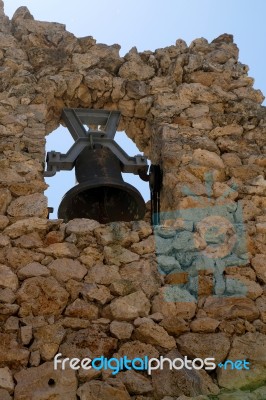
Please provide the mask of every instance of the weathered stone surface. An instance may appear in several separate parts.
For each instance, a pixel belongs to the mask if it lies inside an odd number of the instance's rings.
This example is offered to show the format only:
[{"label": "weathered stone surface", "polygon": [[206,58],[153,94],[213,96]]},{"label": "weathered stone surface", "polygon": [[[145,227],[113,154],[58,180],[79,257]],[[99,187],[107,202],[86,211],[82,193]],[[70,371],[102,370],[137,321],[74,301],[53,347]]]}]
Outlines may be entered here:
[{"label": "weathered stone surface", "polygon": [[124,386],[121,382],[117,382],[113,380],[111,380],[108,382],[92,381],[84,384],[78,389],[77,393],[81,400],[93,400],[97,398],[104,400],[130,400],[130,397]]},{"label": "weathered stone surface", "polygon": [[60,325],[62,324],[58,323],[53,325],[47,325],[36,329],[34,333],[34,341],[31,347],[31,350],[39,350],[41,356],[43,360],[47,361],[52,359],[58,351],[59,346],[64,338],[66,333],[65,329]]},{"label": "weathered stone surface", "polygon": [[17,276],[13,273],[11,269],[5,265],[1,265],[0,263],[0,286],[11,289],[11,290],[16,291],[18,288],[19,284]]},{"label": "weathered stone surface", "polygon": [[68,222],[66,226],[66,232],[69,234],[73,233],[82,235],[83,234],[92,233],[96,228],[100,227],[100,223],[94,220],[93,220],[82,218],[78,219],[74,219]]},{"label": "weathered stone surface", "polygon": [[117,338],[121,340],[122,339],[128,339],[130,338],[134,328],[132,324],[125,322],[116,321],[112,321],[110,325],[110,332]]},{"label": "weathered stone surface", "polygon": [[79,281],[83,279],[87,272],[87,269],[83,266],[81,265],[79,261],[66,258],[61,258],[63,259],[58,259],[53,261],[52,263],[48,265],[48,268],[51,273],[58,281],[65,282],[69,280],[70,279],[75,279]]},{"label": "weathered stone surface", "polygon": [[201,317],[203,318],[198,318],[192,321],[190,325],[191,331],[193,332],[208,333],[215,332],[220,323],[221,322],[217,320],[212,318],[206,317]]},{"label": "weathered stone surface", "polygon": [[2,229],[7,228],[5,227],[9,224],[9,220],[8,217],[4,216],[5,215],[0,215],[0,229]]},{"label": "weathered stone surface", "polygon": [[12,199],[12,197],[10,191],[7,189],[0,189],[0,214],[5,214],[6,210]]},{"label": "weathered stone surface", "polygon": [[136,287],[142,289],[146,296],[150,297],[154,295],[157,291],[161,284],[160,274],[159,273],[156,264],[153,260],[144,260],[140,261],[132,262],[119,269],[122,278],[132,283]]},{"label": "weathered stone surface", "polygon": [[7,227],[4,232],[6,234],[12,238],[16,238],[23,235],[24,234],[30,233],[34,231],[45,231],[47,227],[47,219],[44,219],[36,217],[30,217],[32,218],[22,219],[20,220]]},{"label": "weathered stone surface", "polygon": [[195,314],[196,310],[196,302],[194,301],[166,301],[163,288],[159,293],[159,294],[155,296],[152,302],[152,313],[158,312],[167,317],[178,317],[183,318],[186,320],[192,319]]},{"label": "weathered stone surface", "polygon": [[76,332],[72,332],[68,333],[64,343],[62,343],[59,349],[63,356],[64,357],[77,357],[81,359],[87,357],[93,358],[102,356],[109,357],[113,354],[117,347],[117,339],[109,336],[98,326],[95,324],[91,325],[86,329],[81,329]]},{"label": "weathered stone surface", "polygon": [[200,165],[206,166],[217,169],[224,168],[224,164],[223,161],[216,153],[205,150],[198,149],[194,151],[192,159],[193,162]]},{"label": "weathered stone surface", "polygon": [[30,342],[32,338],[32,326],[30,325],[28,326],[22,326],[20,329],[20,335],[21,341],[23,345],[28,345]]},{"label": "weathered stone surface", "polygon": [[66,306],[69,295],[67,291],[52,277],[34,277],[25,280],[21,287],[18,291],[17,296],[17,301],[20,306],[20,316],[25,316],[33,314],[34,316],[43,315],[60,315],[62,311]]},{"label": "weathered stone surface", "polygon": [[76,400],[77,380],[75,376],[75,372],[69,368],[67,368],[63,371],[59,369],[58,370],[54,370],[52,362],[47,362],[37,367],[22,370],[14,375],[17,382],[15,389],[15,400],[22,400],[26,399],[30,400],[34,400],[37,396],[44,399],[55,398],[59,400],[65,400],[66,398],[70,400]]},{"label": "weathered stone surface", "polygon": [[[181,369],[177,370],[173,369],[165,368],[159,371],[159,369],[152,371],[152,380],[154,391],[154,398],[158,400],[168,396],[173,396],[169,398],[177,398],[177,396],[185,395],[189,398],[195,398],[195,396],[202,394],[207,394],[212,393],[216,394],[218,391],[218,387],[212,384],[211,385],[206,376],[203,377],[198,371],[194,370],[189,370]],[[173,349],[164,356],[172,360],[177,358],[179,359],[183,359],[182,355],[175,349]],[[180,365],[180,361],[179,363],[176,365]]]},{"label": "weathered stone surface", "polygon": [[113,296],[111,295],[110,291],[107,287],[103,285],[91,284],[85,284],[82,293],[89,301],[95,301],[103,305],[113,299]]},{"label": "weathered stone surface", "polygon": [[147,355],[149,358],[158,358],[159,356],[159,352],[155,347],[150,344],[143,343],[137,340],[134,340],[121,345],[117,354],[118,354],[119,357],[127,356],[129,359],[133,359],[137,357],[142,358]]},{"label": "weathered stone surface", "polygon": [[256,305],[260,313],[260,317],[262,321],[262,322],[266,323],[266,296],[264,295],[256,299]]},{"label": "weathered stone surface", "polygon": [[113,264],[119,266],[122,264],[124,264],[139,260],[139,255],[128,250],[119,245],[115,245],[111,247],[105,246],[104,249],[104,256],[107,263],[108,264]]},{"label": "weathered stone surface", "polygon": [[101,262],[103,261],[104,257],[102,253],[102,251],[100,251],[96,248],[91,247],[84,248],[81,255],[78,260],[88,267],[91,267],[95,265],[96,263]]},{"label": "weathered stone surface", "polygon": [[246,388],[257,387],[263,384],[265,380],[266,358],[264,349],[266,344],[266,336],[258,332],[252,333],[249,332],[242,336],[235,337],[230,351],[227,358],[231,360],[245,359],[250,363],[249,366],[250,370],[243,369],[243,370],[232,369],[229,367],[226,369],[222,368],[217,371],[219,385],[228,389]]},{"label": "weathered stone surface", "polygon": [[133,283],[130,279],[121,279],[114,281],[110,286],[110,290],[112,294],[119,296],[124,296],[134,292],[137,291],[138,287],[138,285]]},{"label": "weathered stone surface", "polygon": [[251,263],[254,269],[259,280],[260,280],[264,283],[266,283],[266,255],[262,254],[256,254],[254,258],[252,258]]},{"label": "weathered stone surface", "polygon": [[238,298],[230,297],[222,298],[208,297],[204,305],[204,309],[209,317],[219,320],[224,319],[229,319],[243,318],[249,320],[247,321],[252,321],[258,318],[259,313],[254,303],[251,299],[245,298]]},{"label": "weathered stone surface", "polygon": [[5,262],[14,270],[19,269],[34,261],[39,262],[43,261],[44,255],[28,249],[24,249],[12,247],[8,247],[5,251]]},{"label": "weathered stone surface", "polygon": [[177,343],[179,350],[183,355],[187,355],[191,360],[198,357],[204,359],[210,357],[215,358],[217,364],[225,359],[227,355],[230,348],[230,341],[227,336],[223,333],[185,333],[177,338]]},{"label": "weathered stone surface", "polygon": [[152,391],[153,389],[151,383],[151,381],[142,375],[132,370],[129,370],[125,372],[120,372],[117,376],[117,380],[121,381],[125,386],[129,394],[144,394]]},{"label": "weathered stone surface", "polygon": [[13,201],[10,205],[7,210],[8,214],[14,217],[18,217],[25,218],[26,216],[31,217],[41,217],[45,218],[47,215],[47,197],[42,194],[35,193],[31,195],[25,196],[21,196]]},{"label": "weathered stone surface", "polygon": [[43,243],[42,240],[37,232],[33,232],[26,235],[24,235],[15,240],[15,242],[16,246],[24,248],[37,248],[42,247]]},{"label": "weathered stone surface", "polygon": [[12,392],[14,388],[14,383],[13,378],[11,372],[8,367],[4,367],[6,368],[0,368],[0,388],[3,389],[7,390],[8,392]]},{"label": "weathered stone surface", "polygon": [[11,396],[10,395],[7,390],[3,389],[0,389],[0,396],[1,396],[0,398],[3,400],[12,400]]},{"label": "weathered stone surface", "polygon": [[33,262],[18,270],[18,275],[19,279],[26,279],[32,277],[36,277],[41,276],[46,277],[50,275],[50,272],[48,268],[41,264],[36,262]]},{"label": "weathered stone surface", "polygon": [[79,251],[75,245],[71,243],[55,243],[50,245],[45,248],[40,248],[39,251],[47,255],[50,255],[56,257],[66,257],[75,258],[79,256]]},{"label": "weathered stone surface", "polygon": [[98,308],[95,304],[84,301],[80,299],[76,299],[75,301],[66,308],[65,315],[71,317],[83,318],[90,319],[97,319],[98,315]]},{"label": "weathered stone surface", "polygon": [[172,335],[177,336],[185,332],[189,331],[189,324],[182,318],[174,317],[176,318],[170,317],[168,318],[162,318],[164,319],[160,322],[160,326],[162,326],[168,333]]},{"label": "weathered stone surface", "polygon": [[119,268],[115,265],[105,265],[100,263],[100,264],[97,263],[94,265],[89,269],[87,274],[85,278],[85,282],[90,283],[97,283],[101,284],[108,285],[117,280],[120,280],[121,277],[119,273]]},{"label": "weathered stone surface", "polygon": [[145,239],[138,243],[133,244],[131,247],[132,250],[136,253],[140,255],[151,253],[153,253],[155,250],[155,240],[153,236],[148,237],[150,238]]},{"label": "weathered stone surface", "polygon": [[115,299],[111,302],[110,306],[110,310],[114,319],[119,320],[130,320],[134,319],[139,316],[145,316],[149,315],[150,305],[149,301],[145,295],[142,291],[137,291],[126,296]]},{"label": "weathered stone surface", "polygon": [[138,328],[135,329],[134,333],[134,337],[138,340],[143,341],[143,342],[162,347],[166,349],[171,349],[177,346],[174,338],[168,334],[166,330],[162,327],[158,325],[153,322],[148,322],[150,323],[145,323],[141,324]]},{"label": "weathered stone surface", "polygon": [[0,366],[3,367],[7,366],[10,368],[17,368],[21,366],[26,366],[28,361],[29,355],[29,351],[21,346],[17,341],[13,334],[1,333],[0,336]]},{"label": "weathered stone surface", "polygon": [[254,281],[249,279],[244,276],[239,275],[235,274],[236,275],[227,275],[226,278],[226,290],[229,295],[231,295],[244,294],[245,296],[254,300],[258,297],[263,293],[263,289],[262,288],[259,284]]}]

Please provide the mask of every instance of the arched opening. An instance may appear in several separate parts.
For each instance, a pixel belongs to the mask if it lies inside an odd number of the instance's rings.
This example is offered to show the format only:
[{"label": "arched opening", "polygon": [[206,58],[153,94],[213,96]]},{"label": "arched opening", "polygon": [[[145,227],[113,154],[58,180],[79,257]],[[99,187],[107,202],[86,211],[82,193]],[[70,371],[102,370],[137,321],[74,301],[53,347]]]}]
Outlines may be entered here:
[{"label": "arched opening", "polygon": [[[46,178],[44,179],[49,186],[49,188],[44,192],[48,199],[48,205],[54,209],[48,218],[52,219],[56,219],[59,205],[65,193],[76,184],[74,167],[71,171],[63,171],[57,172],[55,176]],[[67,128],[61,126],[46,137],[46,153],[53,150],[62,153],[66,153],[73,144],[74,140]],[[123,173],[122,175],[125,182],[129,183],[137,189],[138,189],[145,201],[146,202],[150,200],[149,184],[140,179],[140,177],[131,173]],[[133,141],[127,136],[125,132],[117,132],[114,139],[129,156],[134,156],[141,153]]]}]

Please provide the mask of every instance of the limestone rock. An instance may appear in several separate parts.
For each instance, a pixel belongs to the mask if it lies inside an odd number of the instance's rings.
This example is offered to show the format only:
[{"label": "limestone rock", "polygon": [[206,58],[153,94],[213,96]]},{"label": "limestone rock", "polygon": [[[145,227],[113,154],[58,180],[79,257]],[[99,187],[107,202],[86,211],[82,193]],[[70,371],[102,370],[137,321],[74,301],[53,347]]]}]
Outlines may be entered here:
[{"label": "limestone rock", "polygon": [[32,338],[32,326],[30,325],[28,326],[22,326],[20,329],[20,335],[21,341],[23,345],[28,345],[30,342]]},{"label": "limestone rock", "polygon": [[122,65],[119,71],[119,75],[123,78],[125,78],[129,80],[145,80],[150,78],[154,76],[155,72],[153,68],[145,64],[138,60],[139,61],[132,61],[134,60],[126,62]]},{"label": "limestone rock", "polygon": [[182,318],[174,317],[176,318],[170,317],[168,318],[162,318],[164,319],[160,322],[160,326],[161,326],[170,334],[176,336],[178,336],[183,333],[189,331],[189,326],[187,322]]},{"label": "limestone rock", "polygon": [[119,320],[130,320],[134,319],[139,316],[148,316],[150,308],[150,304],[145,294],[141,291],[137,291],[126,296],[115,299],[111,302],[110,307],[111,312],[114,319]]},{"label": "limestone rock", "polygon": [[12,199],[12,197],[10,191],[7,189],[0,189],[0,205],[1,203],[0,210],[0,214],[5,214],[6,210]]},{"label": "limestone rock", "polygon": [[147,237],[152,234],[152,230],[151,226],[147,222],[141,221],[136,221],[132,222],[132,229],[136,231],[141,239],[143,239]]},{"label": "limestone rock", "polygon": [[41,276],[46,277],[50,275],[50,272],[48,268],[41,264],[36,262],[33,262],[18,270],[18,277],[21,279],[26,279],[28,278]]},{"label": "limestone rock", "polygon": [[14,217],[41,217],[45,218],[47,215],[47,197],[42,194],[35,193],[31,195],[25,196],[21,196],[13,201],[10,205],[7,210],[8,214]]},{"label": "limestone rock", "polygon": [[152,301],[152,313],[158,312],[162,314],[166,317],[178,317],[183,318],[186,320],[192,319],[195,314],[196,310],[196,301],[167,301],[164,295],[164,291],[165,290],[161,289],[158,295],[156,295]]},{"label": "limestone rock", "polygon": [[[209,389],[208,384],[205,383],[205,380],[198,371],[194,370],[188,370],[184,368],[178,370],[166,368],[159,370],[159,369],[152,371],[152,382],[154,390],[154,398],[159,400],[165,397],[163,396],[172,396],[172,398],[177,398],[177,396],[185,395],[189,398],[193,398],[198,395],[203,394],[208,394],[216,391],[217,387],[212,387],[212,391]],[[173,349],[164,356],[171,359],[171,360],[179,358],[183,359],[182,355],[175,349]]]},{"label": "limestone rock", "polygon": [[59,369],[55,370],[53,366],[53,362],[47,362],[37,367],[23,370],[14,375],[17,382],[15,389],[15,400],[33,400],[37,398],[47,398],[45,399],[54,398],[61,400],[76,400],[77,380],[74,373],[76,372],[67,367],[64,371]]},{"label": "limestone rock", "polygon": [[11,372],[8,367],[4,367],[6,368],[0,368],[0,388],[3,389],[7,390],[8,392],[12,392],[14,388],[14,383],[13,378]]},{"label": "limestone rock", "polygon": [[109,288],[103,285],[91,284],[85,284],[82,293],[89,301],[94,301],[98,302],[102,305],[106,304],[108,302],[113,299],[113,297],[110,292]]},{"label": "limestone rock", "polygon": [[117,380],[121,381],[125,386],[129,394],[144,394],[150,392],[152,392],[153,388],[152,389],[151,381],[142,375],[132,370],[129,370],[125,372],[120,372],[117,376]]},{"label": "limestone rock", "polygon": [[60,259],[54,260],[50,265],[49,263],[48,268],[53,276],[59,281],[64,282],[68,281],[70,279],[75,279],[79,281],[83,279],[87,272],[87,269],[82,265],[81,265],[79,261],[66,258],[62,258]]},{"label": "limestone rock", "polygon": [[235,295],[239,294],[240,295],[242,294],[251,299],[254,300],[258,297],[263,293],[263,290],[259,284],[243,276],[235,274],[236,275],[227,275],[226,278],[226,290],[229,295]]},{"label": "limestone rock", "polygon": [[217,320],[212,318],[206,317],[202,317],[196,319],[191,322],[190,327],[192,332],[207,333],[215,332],[220,323],[221,322]]},{"label": "limestone rock", "polygon": [[122,339],[128,339],[130,338],[134,328],[133,327],[130,323],[117,321],[112,321],[110,325],[110,332],[117,338],[121,340]]},{"label": "limestone rock", "polygon": [[71,243],[55,243],[50,245],[45,248],[40,248],[39,251],[45,254],[50,255],[56,257],[66,257],[75,258],[79,256],[79,251],[75,245]]},{"label": "limestone rock", "polygon": [[4,215],[0,215],[0,228],[1,230],[5,228],[7,228],[5,227],[9,224],[9,220],[8,217],[7,217]]},{"label": "limestone rock", "polygon": [[30,349],[33,351],[39,350],[41,356],[43,360],[47,361],[52,359],[58,351],[59,346],[64,338],[66,333],[65,329],[61,325],[60,323],[57,323],[53,325],[47,325],[36,329],[34,333],[34,341]]},{"label": "limestone rock", "polygon": [[65,315],[71,317],[83,318],[90,319],[97,319],[98,315],[98,307],[92,303],[87,302],[80,299],[76,299],[75,301],[66,308]]},{"label": "limestone rock", "polygon": [[102,252],[95,248],[90,246],[84,249],[80,257],[79,256],[79,261],[81,262],[88,267],[91,267],[95,265],[96,263],[101,262],[103,261],[104,257],[102,253]]},{"label": "limestone rock", "polygon": [[47,227],[47,219],[35,217],[30,217],[32,218],[22,219],[10,225],[5,229],[4,233],[11,237],[13,239],[23,235],[23,234],[27,234],[32,232],[35,231],[45,231]]},{"label": "limestone rock", "polygon": [[11,396],[10,395],[7,390],[3,389],[0,389],[0,396],[1,400],[12,400]]},{"label": "limestone rock", "polygon": [[0,333],[0,366],[7,366],[10,368],[26,367],[28,361],[29,355],[29,351],[21,346],[17,341],[14,334]]},{"label": "limestone rock", "polygon": [[[159,352],[155,347],[150,344],[143,343],[137,340],[127,342],[121,345],[117,354],[120,357],[126,356],[130,359],[133,359],[137,357],[142,358],[147,355],[150,358],[158,358],[159,356]],[[116,356],[115,353],[114,356]]]},{"label": "limestone rock", "polygon": [[205,150],[199,149],[198,149],[194,151],[192,161],[197,164],[210,167],[210,168],[214,168],[219,169],[224,168],[224,164],[223,161],[216,153]]},{"label": "limestone rock", "polygon": [[89,233],[92,233],[96,228],[100,227],[100,223],[94,220],[87,219],[83,218],[77,218],[79,219],[74,219],[68,222],[66,226],[66,232],[69,234],[73,233],[76,234],[81,235]]},{"label": "limestone rock", "polygon": [[130,397],[123,384],[119,382],[112,380],[108,383],[95,380],[94,381],[88,382],[83,385],[78,389],[77,393],[81,400],[93,400],[97,398],[103,400],[130,400]]},{"label": "limestone rock", "polygon": [[74,330],[83,329],[88,327],[89,325],[90,327],[90,320],[85,320],[82,318],[76,318],[66,317],[62,319],[62,326],[66,328],[70,328]]},{"label": "limestone rock", "polygon": [[105,285],[109,285],[113,282],[117,280],[120,280],[121,277],[119,273],[119,269],[118,266],[114,265],[106,265],[99,263],[97,263],[94,265],[89,269],[87,274],[85,278],[85,282],[90,283],[97,283]]},{"label": "limestone rock", "polygon": [[122,264],[124,264],[139,260],[139,255],[128,250],[119,245],[115,245],[111,247],[105,246],[104,249],[104,255],[105,259],[108,264],[113,264],[119,266]]},{"label": "limestone rock", "polygon": [[256,254],[254,258],[252,258],[251,263],[254,269],[259,280],[260,280],[264,283],[266,283],[266,255],[260,254]]},{"label": "limestone rock", "polygon": [[124,296],[134,292],[137,291],[138,287],[138,285],[133,283],[132,280],[128,279],[121,279],[114,281],[110,286],[110,290],[112,294],[119,296]]},{"label": "limestone rock", "polygon": [[17,248],[15,247],[11,247],[6,249],[5,254],[5,261],[6,261],[8,265],[10,265],[12,269],[19,269],[34,261],[39,262],[43,261],[44,255],[28,249]]},{"label": "limestone rock", "polygon": [[179,350],[183,355],[187,355],[191,360],[198,357],[204,359],[210,357],[215,358],[217,364],[224,360],[227,355],[230,348],[230,341],[227,336],[223,333],[185,333],[177,338],[177,343]]},{"label": "limestone rock", "polygon": [[19,284],[17,276],[13,273],[11,269],[5,265],[1,265],[0,263],[0,285],[5,288],[8,288],[14,291],[16,291],[18,288]]},{"label": "limestone rock", "polygon": [[33,232],[26,235],[23,235],[14,241],[14,242],[16,245],[16,246],[24,248],[38,248],[43,246],[43,244],[42,240],[37,232]]},{"label": "limestone rock", "polygon": [[249,320],[247,321],[252,321],[258,318],[259,313],[254,303],[251,299],[247,298],[223,297],[225,298],[213,297],[208,297],[204,305],[204,309],[209,317],[220,320],[223,319],[229,319],[243,318]]},{"label": "limestone rock", "polygon": [[113,354],[117,347],[117,339],[109,336],[98,326],[95,324],[91,324],[87,329],[81,329],[75,332],[71,332],[71,331],[67,334],[66,338],[59,348],[59,352],[61,352],[64,357],[77,357],[81,359],[87,357],[93,358],[102,356],[109,357]]},{"label": "limestone rock", "polygon": [[266,297],[265,295],[256,299],[256,305],[260,313],[260,317],[262,321],[262,322],[266,323]]},{"label": "limestone rock", "polygon": [[235,389],[247,387],[257,387],[263,384],[265,377],[266,361],[264,349],[266,344],[265,335],[258,332],[252,333],[249,332],[242,336],[235,336],[231,349],[228,355],[228,359],[233,360],[239,359],[248,361],[250,370],[243,369],[241,370],[236,369],[232,370],[231,368],[226,369],[222,368],[217,370],[218,380],[219,385],[228,389]]},{"label": "limestone rock", "polygon": [[132,250],[136,253],[140,255],[151,253],[153,253],[155,250],[155,240],[153,236],[150,236],[150,237],[138,243],[133,244],[131,247]]},{"label": "limestone rock", "polygon": [[34,277],[25,280],[22,285],[17,294],[17,302],[21,305],[20,310],[20,316],[25,316],[33,314],[34,316],[43,315],[60,315],[62,311],[66,306],[69,295],[67,291],[52,277]]},{"label": "limestone rock", "polygon": [[149,297],[153,296],[157,291],[161,284],[160,273],[159,275],[158,269],[156,263],[152,260],[142,260],[140,261],[131,262],[127,265],[123,266],[120,270],[121,277],[127,281],[131,281],[132,285],[138,288],[141,288],[145,294]]},{"label": "limestone rock", "polygon": [[141,324],[138,328],[135,329],[134,333],[134,337],[138,340],[154,345],[156,345],[162,347],[166,349],[171,349],[175,347],[176,347],[175,339],[167,333],[167,331],[162,327],[153,322],[149,323],[145,323]]}]

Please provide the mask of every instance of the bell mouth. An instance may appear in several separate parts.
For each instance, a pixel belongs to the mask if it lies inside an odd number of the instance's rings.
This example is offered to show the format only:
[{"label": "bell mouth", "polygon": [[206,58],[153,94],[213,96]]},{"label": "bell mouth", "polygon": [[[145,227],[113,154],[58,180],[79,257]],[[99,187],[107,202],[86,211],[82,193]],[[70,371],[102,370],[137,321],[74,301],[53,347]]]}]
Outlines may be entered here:
[{"label": "bell mouth", "polygon": [[58,218],[67,222],[72,219],[77,218],[84,218],[96,220],[101,223],[105,223],[123,221],[127,222],[137,220],[143,219],[146,211],[146,205],[139,191],[131,185],[123,181],[123,183],[108,182],[105,177],[101,179],[97,178],[97,183],[92,183],[92,181],[88,181],[80,183],[68,191],[63,198],[59,206],[58,213]]}]

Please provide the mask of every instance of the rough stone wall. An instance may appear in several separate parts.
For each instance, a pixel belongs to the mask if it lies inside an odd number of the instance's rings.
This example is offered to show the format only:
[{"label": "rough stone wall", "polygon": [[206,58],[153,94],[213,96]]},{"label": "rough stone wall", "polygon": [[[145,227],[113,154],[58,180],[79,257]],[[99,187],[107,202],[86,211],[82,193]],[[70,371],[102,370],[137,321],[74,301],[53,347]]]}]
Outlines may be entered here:
[{"label": "rough stone wall", "polygon": [[[248,67],[238,62],[238,50],[230,35],[224,34],[210,43],[203,39],[195,39],[188,48],[184,40],[177,40],[175,45],[162,49],[140,53],[134,48],[124,57],[119,57],[119,45],[97,44],[92,37],[76,38],[60,24],[35,21],[27,9],[23,7],[16,12],[11,21],[4,15],[3,4],[0,0],[0,290],[1,312],[0,369],[0,398],[20,400],[31,399],[95,399],[208,399],[265,399],[266,295],[266,222],[265,139],[266,115],[261,92],[253,89],[253,79],[247,76]],[[63,107],[119,109],[122,114],[119,128],[127,133],[154,163],[160,163],[164,173],[161,208],[163,225],[153,232],[147,221],[101,225],[94,221],[75,220],[68,223],[47,220],[47,201],[43,193],[46,187],[43,179],[45,136],[58,127]],[[111,372],[53,371],[52,359],[57,352],[69,357],[127,355],[133,358],[139,355],[197,358],[214,357],[218,363],[228,359],[248,359],[253,367],[250,371],[234,371],[219,369],[209,375],[204,371],[156,371],[150,376],[132,371],[122,372],[114,377]],[[206,225],[221,226],[221,231],[208,233]]]}]

